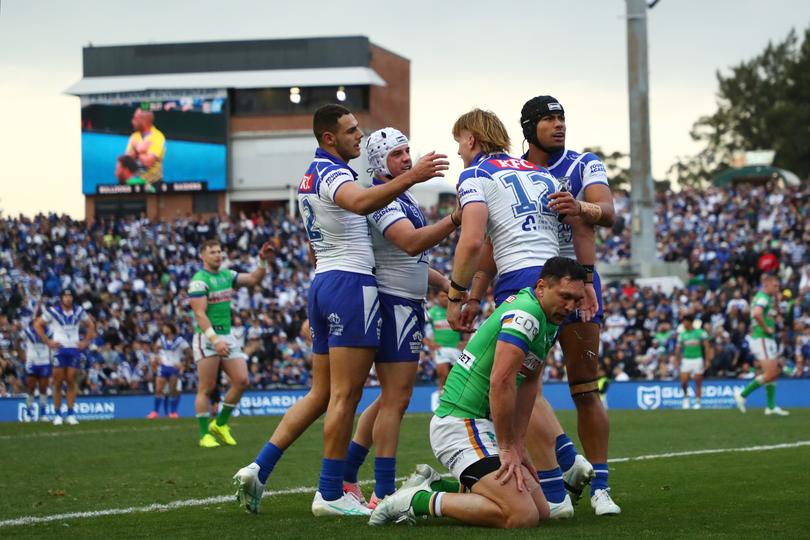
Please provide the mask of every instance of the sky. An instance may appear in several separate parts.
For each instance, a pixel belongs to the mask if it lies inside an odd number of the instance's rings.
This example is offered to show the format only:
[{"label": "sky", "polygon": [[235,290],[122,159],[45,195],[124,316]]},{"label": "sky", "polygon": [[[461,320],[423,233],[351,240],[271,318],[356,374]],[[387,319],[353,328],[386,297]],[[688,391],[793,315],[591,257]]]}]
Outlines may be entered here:
[{"label": "sky", "polygon": [[[80,99],[63,93],[82,76],[82,46],[123,44],[303,37],[336,35],[367,35],[372,41],[411,60],[411,147],[417,155],[434,149],[451,155],[450,179],[462,169],[450,131],[457,116],[476,106],[496,112],[510,130],[513,155],[522,151],[518,118],[522,104],[534,95],[551,94],[563,103],[566,110],[569,148],[600,147],[607,152],[629,150],[625,5],[624,0],[502,1],[496,4],[478,1],[349,2],[250,0],[139,0],[135,3],[115,0],[0,0],[0,206],[5,215],[54,211],[84,218],[84,200],[81,190]],[[677,157],[696,153],[700,147],[689,138],[689,129],[699,117],[716,109],[716,73],[760,53],[770,41],[781,41],[793,27],[801,32],[810,25],[810,2],[800,0],[661,0],[648,14],[650,112],[653,176],[662,180]]]}]

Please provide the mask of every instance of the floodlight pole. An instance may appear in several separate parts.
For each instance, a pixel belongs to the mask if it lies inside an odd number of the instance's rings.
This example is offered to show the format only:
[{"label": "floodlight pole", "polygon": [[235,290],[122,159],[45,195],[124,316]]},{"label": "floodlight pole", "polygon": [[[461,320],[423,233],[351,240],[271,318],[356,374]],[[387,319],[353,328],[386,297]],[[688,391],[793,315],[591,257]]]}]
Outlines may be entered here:
[{"label": "floodlight pole", "polygon": [[647,34],[647,12],[648,6],[646,0],[626,0],[627,14],[629,113],[630,123],[630,166],[632,210],[631,227],[632,234],[631,251],[632,261],[643,278],[649,271],[649,263],[654,263],[657,259],[654,214],[654,189],[651,166],[649,108]]}]

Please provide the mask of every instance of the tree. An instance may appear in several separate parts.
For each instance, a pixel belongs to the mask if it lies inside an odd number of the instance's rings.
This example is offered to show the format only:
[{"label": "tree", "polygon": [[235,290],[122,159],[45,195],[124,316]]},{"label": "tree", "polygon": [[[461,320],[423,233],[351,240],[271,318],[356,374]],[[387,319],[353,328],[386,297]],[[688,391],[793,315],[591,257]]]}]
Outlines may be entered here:
[{"label": "tree", "polygon": [[810,175],[810,27],[807,28],[802,43],[793,29],[781,43],[769,43],[763,52],[751,59],[732,67],[728,76],[718,71],[718,109],[714,114],[698,118],[689,134],[693,139],[705,144],[704,149],[695,156],[680,158],[669,169],[681,184],[698,185],[707,182],[715,175],[728,167],[734,152],[761,149],[775,150],[774,166],[790,170],[803,178]]}]

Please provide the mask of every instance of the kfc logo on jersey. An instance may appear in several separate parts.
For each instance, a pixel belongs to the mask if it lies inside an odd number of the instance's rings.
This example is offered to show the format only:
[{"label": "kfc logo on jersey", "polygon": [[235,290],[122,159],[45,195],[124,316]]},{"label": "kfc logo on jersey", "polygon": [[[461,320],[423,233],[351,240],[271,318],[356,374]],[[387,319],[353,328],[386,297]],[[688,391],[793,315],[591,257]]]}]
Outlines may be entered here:
[{"label": "kfc logo on jersey", "polygon": [[538,168],[533,164],[523,159],[510,158],[505,160],[497,159],[489,160],[490,163],[500,168],[505,168],[521,170],[537,170]]},{"label": "kfc logo on jersey", "polygon": [[305,191],[310,191],[312,187],[312,182],[314,175],[312,174],[308,174],[303,176],[303,178],[300,184],[300,190]]}]

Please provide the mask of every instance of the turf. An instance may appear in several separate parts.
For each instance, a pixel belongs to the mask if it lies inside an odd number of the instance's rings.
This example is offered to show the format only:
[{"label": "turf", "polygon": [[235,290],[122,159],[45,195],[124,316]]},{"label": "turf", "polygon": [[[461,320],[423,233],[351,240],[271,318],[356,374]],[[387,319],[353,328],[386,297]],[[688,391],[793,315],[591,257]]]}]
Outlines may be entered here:
[{"label": "turf", "polygon": [[[286,538],[441,538],[457,534],[469,538],[567,538],[577,534],[598,537],[716,538],[805,537],[808,512],[801,504],[810,446],[754,452],[729,452],[617,462],[609,467],[614,498],[622,507],[622,516],[596,519],[584,498],[573,520],[543,524],[542,531],[493,531],[463,527],[448,519],[423,520],[413,527],[370,528],[359,518],[313,518],[309,510],[312,493],[277,495],[265,498],[260,515],[249,515],[230,500],[201,506],[100,517],[83,517],[36,524],[0,527],[0,537],[123,538],[247,538],[270,534],[274,540]],[[0,491],[3,495],[0,521],[22,517],[122,508],[231,494],[231,475],[253,459],[279,418],[234,418],[231,425],[240,445],[207,450],[196,448],[196,424],[193,419],[144,421],[85,422],[78,426],[0,424]],[[743,415],[734,410],[706,410],[698,411],[611,411],[611,455],[617,458],[686,451],[768,445],[810,440],[810,410],[796,410],[787,418],[764,417],[759,409]],[[317,424],[287,452],[271,478],[268,489],[280,490],[317,485],[319,471],[322,423]],[[427,439],[429,415],[414,415],[405,417],[397,467],[400,475],[408,474],[417,462],[436,464]],[[572,436],[576,433],[574,412],[561,412],[561,420]],[[372,478],[371,458],[361,471],[361,479]]]}]

